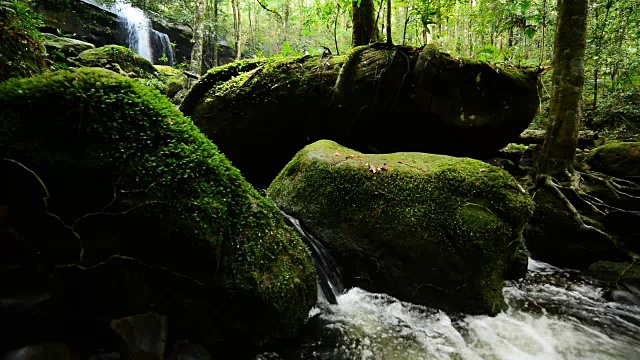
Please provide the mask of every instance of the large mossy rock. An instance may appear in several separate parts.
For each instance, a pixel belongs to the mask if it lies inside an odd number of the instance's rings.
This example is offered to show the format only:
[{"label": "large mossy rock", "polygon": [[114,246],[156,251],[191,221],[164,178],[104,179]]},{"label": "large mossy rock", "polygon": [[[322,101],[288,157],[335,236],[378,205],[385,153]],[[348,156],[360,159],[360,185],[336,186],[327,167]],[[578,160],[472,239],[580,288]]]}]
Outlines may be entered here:
[{"label": "large mossy rock", "polygon": [[22,28],[15,26],[24,21],[23,17],[31,15],[29,13],[25,14],[24,4],[16,2],[10,2],[0,1],[0,82],[9,78],[34,76],[41,73],[47,68],[46,63],[45,49],[41,42],[35,38],[34,34]]},{"label": "large mossy rock", "polygon": [[[251,345],[269,338],[291,335],[306,318],[316,299],[315,272],[309,251],[295,231],[286,226],[278,209],[251,187],[241,175],[206,137],[162,95],[132,80],[103,69],[84,68],[53,73],[34,78],[8,81],[0,85],[0,161],[2,169],[0,200],[0,235],[3,239],[1,253],[7,269],[50,269],[52,275],[44,283],[61,283],[50,295],[68,309],[50,316],[72,316],[74,320],[66,319],[69,330],[90,332],[85,327],[74,328],[75,322],[92,323],[152,311],[168,316],[175,333],[188,332],[201,343],[222,347],[229,343]],[[9,298],[16,295],[14,286],[24,290],[29,284],[11,280],[3,283],[2,296]],[[22,279],[14,274],[6,279]]]},{"label": "large mossy rock", "polygon": [[122,46],[114,45],[108,45],[102,47],[86,50],[73,59],[79,66],[90,67],[99,67],[108,69],[123,75],[132,74],[139,78],[148,79],[154,79],[158,78],[158,70],[147,60],[129,49]]},{"label": "large mossy rock", "polygon": [[493,67],[486,63],[454,58],[431,47],[422,50],[399,47],[390,49],[377,45],[355,48],[346,56],[319,56],[252,62],[242,62],[211,70],[187,96],[180,109],[194,121],[220,148],[254,185],[268,185],[276,174],[299,149],[317,140],[329,139],[361,151],[376,153],[412,151],[481,157],[498,150],[516,138],[531,122],[539,104],[537,89],[538,75],[536,70],[505,69]]},{"label": "large mossy rock", "polygon": [[640,142],[614,142],[598,147],[591,152],[587,161],[593,170],[605,173],[613,176],[635,180],[640,179]]},{"label": "large mossy rock", "polygon": [[521,236],[522,230],[534,209],[531,199],[510,175],[504,171],[476,160],[418,153],[400,153],[377,155],[365,155],[324,139],[302,149],[277,177],[268,189],[267,195],[284,211],[299,219],[308,230],[324,242],[340,266],[347,286],[356,286],[375,292],[384,292],[405,301],[458,311],[494,314],[501,310],[503,302],[502,290],[505,279],[523,276],[527,267],[527,255]]}]

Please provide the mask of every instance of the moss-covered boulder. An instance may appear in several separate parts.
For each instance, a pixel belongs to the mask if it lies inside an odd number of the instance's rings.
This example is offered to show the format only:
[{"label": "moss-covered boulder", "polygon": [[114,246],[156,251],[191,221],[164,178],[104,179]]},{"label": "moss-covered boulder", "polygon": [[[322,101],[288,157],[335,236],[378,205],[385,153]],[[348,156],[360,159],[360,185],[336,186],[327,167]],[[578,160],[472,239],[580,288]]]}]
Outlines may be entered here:
[{"label": "moss-covered boulder", "polygon": [[32,16],[31,11],[21,2],[6,2],[2,1],[0,4],[0,81],[15,77],[24,77],[33,76],[41,73],[47,68],[46,63],[45,49],[41,42],[36,38],[37,32],[35,28],[35,24],[31,23],[29,16]]},{"label": "moss-covered boulder", "polygon": [[75,57],[86,50],[95,49],[94,45],[90,43],[74,39],[73,38],[61,37],[51,34],[42,34],[43,38],[43,43],[50,57],[54,61],[66,61],[66,58],[71,57]]},{"label": "moss-covered boulder", "polygon": [[[514,140],[531,122],[538,106],[537,71],[495,67],[486,63],[454,58],[431,47],[420,49],[376,45],[355,48],[348,55],[304,57],[253,62],[242,62],[211,70],[192,90],[180,107],[220,148],[254,185],[267,185],[299,149],[317,140],[329,139],[361,151],[376,153],[411,151],[481,157],[498,150]],[[270,151],[254,151],[255,147]]]},{"label": "moss-covered boulder", "polygon": [[614,142],[596,148],[591,152],[587,161],[593,170],[605,173],[613,176],[635,180],[640,179],[640,142]]},{"label": "moss-covered boulder", "polygon": [[183,71],[174,68],[170,66],[162,65],[153,65],[158,70],[161,80],[165,83],[166,87],[165,95],[171,99],[173,99],[176,95],[180,91],[186,86],[188,78]]},{"label": "moss-covered boulder", "polygon": [[[76,301],[76,293],[96,302],[92,307],[104,312],[99,318],[129,316],[133,310],[126,304],[136,304],[135,313],[150,311],[168,315],[175,331],[189,329],[201,343],[224,345],[224,340],[249,345],[270,338],[292,334],[305,319],[316,298],[315,272],[309,252],[297,233],[285,225],[278,209],[248,184],[241,175],[206,137],[163,96],[133,80],[103,69],[83,68],[77,70],[52,73],[35,78],[10,80],[0,85],[0,159],[10,159],[6,169],[13,169],[10,174],[2,173],[2,182],[17,176],[13,186],[43,187],[30,192],[3,186],[0,208],[8,217],[7,227],[34,250],[30,264],[46,263],[45,270],[66,265],[79,269],[97,269],[118,255],[133,259],[132,268],[150,269],[149,273],[119,272],[117,265],[107,273],[132,281],[150,276],[151,270],[165,272],[190,284],[182,287],[161,281],[147,282],[141,294],[148,297],[143,301],[104,275],[99,283],[112,288],[92,292],[98,281],[88,276],[70,276],[73,282],[57,292],[66,303]],[[40,232],[26,215],[36,211],[73,236],[64,238]],[[206,314],[196,311],[189,300],[193,286],[199,289],[199,303],[208,305]],[[50,256],[39,247],[50,249],[62,243],[70,251],[63,256]],[[79,312],[82,306],[70,306],[73,316],[91,318],[96,314]],[[22,209],[31,202],[41,207],[30,212]],[[18,194],[28,194],[30,202],[19,199]],[[156,286],[174,286],[166,299],[167,290]],[[18,180],[31,175],[31,181]],[[198,320],[185,324],[187,318]]]},{"label": "moss-covered boulder", "polygon": [[640,290],[640,265],[627,262],[598,261],[598,262],[591,264],[587,270],[586,273],[600,280],[613,284],[617,284],[619,285],[624,284],[632,286],[639,290]]},{"label": "moss-covered boulder", "polygon": [[362,154],[327,140],[322,140],[308,146],[299,152],[270,185],[267,194],[281,209],[299,219],[315,236],[324,241],[342,269],[346,286],[356,286],[375,292],[384,292],[405,301],[458,311],[495,314],[502,309],[504,280],[525,275],[527,264],[527,255],[521,236],[522,230],[534,209],[531,199],[510,175],[504,171],[476,160],[418,153],[398,153],[378,155]]},{"label": "moss-covered boulder", "polygon": [[127,75],[145,79],[158,79],[158,70],[147,60],[129,49],[122,46],[114,45],[108,45],[102,47],[86,50],[73,59],[77,65],[87,67],[99,67],[108,69],[119,73],[122,75]]}]

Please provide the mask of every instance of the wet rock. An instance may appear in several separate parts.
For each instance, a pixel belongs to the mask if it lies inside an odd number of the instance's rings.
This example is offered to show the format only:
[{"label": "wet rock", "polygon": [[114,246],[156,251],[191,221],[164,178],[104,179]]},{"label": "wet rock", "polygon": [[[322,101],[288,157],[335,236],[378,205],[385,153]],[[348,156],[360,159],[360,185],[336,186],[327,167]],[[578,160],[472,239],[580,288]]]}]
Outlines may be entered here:
[{"label": "wet rock", "polygon": [[640,305],[640,298],[628,291],[623,290],[619,289],[613,289],[603,295],[606,298],[624,305]]},{"label": "wet rock", "polygon": [[55,61],[64,61],[68,57],[75,57],[84,51],[95,48],[95,45],[82,41],[71,38],[61,37],[51,34],[42,34],[44,40],[43,41],[48,54]]},{"label": "wet rock", "polygon": [[6,354],[2,357],[2,360],[71,360],[71,351],[65,344],[59,343],[40,343],[42,344],[33,345],[12,351]]},{"label": "wet rock", "polygon": [[168,322],[166,317],[153,313],[148,313],[111,321],[111,327],[119,336],[123,342],[123,352],[128,359],[163,360],[168,334]]},{"label": "wet rock", "polygon": [[614,142],[598,147],[591,152],[587,161],[592,170],[605,173],[609,175],[636,180],[640,177],[640,142]]},{"label": "wet rock", "polygon": [[188,344],[179,345],[172,351],[171,356],[169,356],[168,360],[211,360],[212,358],[205,348],[201,346],[196,344],[192,344],[188,343]]},{"label": "wet rock", "polygon": [[627,284],[637,289],[640,288],[640,265],[627,262],[598,261],[590,265],[586,272],[586,274],[596,278],[600,280],[608,282],[612,284]]},{"label": "wet rock", "polygon": [[527,267],[527,254],[520,234],[533,209],[531,198],[507,172],[476,160],[420,153],[362,154],[326,139],[307,146],[296,155],[269,187],[267,194],[285,212],[298,219],[311,234],[324,243],[341,268],[346,287],[359,287],[376,293],[383,292],[405,301],[454,311],[495,314],[501,310],[503,302],[502,291],[505,279],[523,276]]},{"label": "wet rock", "polygon": [[118,360],[122,359],[120,354],[115,352],[110,352],[112,353],[103,353],[94,355],[89,359],[92,360]]}]

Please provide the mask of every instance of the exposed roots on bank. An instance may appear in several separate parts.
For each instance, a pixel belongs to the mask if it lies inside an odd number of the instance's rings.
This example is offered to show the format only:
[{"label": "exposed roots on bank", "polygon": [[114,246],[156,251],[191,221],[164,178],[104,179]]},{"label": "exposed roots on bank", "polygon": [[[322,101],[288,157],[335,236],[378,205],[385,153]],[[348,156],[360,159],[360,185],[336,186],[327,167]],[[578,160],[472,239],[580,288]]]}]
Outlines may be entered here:
[{"label": "exposed roots on bank", "polygon": [[583,188],[585,181],[606,187],[616,199],[640,199],[640,197],[632,193],[640,193],[640,185],[632,181],[618,178],[600,173],[594,172],[576,172],[568,177],[569,181],[562,183],[550,176],[545,176],[541,178],[540,186],[549,189],[563,203],[580,230],[598,233],[610,241],[612,245],[627,256],[635,263],[640,261],[640,256],[627,249],[623,244],[619,242],[617,237],[595,226],[589,225],[585,220],[585,216],[578,208],[585,209],[592,213],[603,217],[612,212],[619,212],[635,216],[640,220],[640,211],[629,210],[609,204],[604,200],[587,192]]}]

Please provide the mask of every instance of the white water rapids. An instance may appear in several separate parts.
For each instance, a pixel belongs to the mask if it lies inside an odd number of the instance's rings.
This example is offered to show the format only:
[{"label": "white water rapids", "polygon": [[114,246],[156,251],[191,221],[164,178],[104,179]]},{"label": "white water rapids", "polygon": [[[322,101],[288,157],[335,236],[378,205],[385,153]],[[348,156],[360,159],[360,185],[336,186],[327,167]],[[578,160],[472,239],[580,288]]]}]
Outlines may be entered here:
[{"label": "white water rapids", "polygon": [[507,283],[503,293],[510,308],[494,317],[482,316],[454,315],[400,301],[384,294],[372,294],[356,287],[337,297],[337,305],[322,304],[312,311],[309,326],[315,329],[295,349],[293,356],[285,354],[285,358],[308,359],[364,359],[369,360],[456,359],[545,360],[568,359],[640,359],[640,307],[624,305],[605,300],[602,290],[596,283],[582,277],[576,272],[561,270],[546,264],[530,260],[528,276],[524,279]]}]

